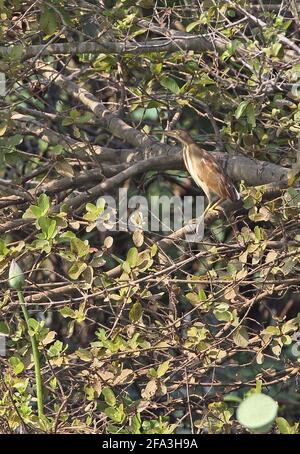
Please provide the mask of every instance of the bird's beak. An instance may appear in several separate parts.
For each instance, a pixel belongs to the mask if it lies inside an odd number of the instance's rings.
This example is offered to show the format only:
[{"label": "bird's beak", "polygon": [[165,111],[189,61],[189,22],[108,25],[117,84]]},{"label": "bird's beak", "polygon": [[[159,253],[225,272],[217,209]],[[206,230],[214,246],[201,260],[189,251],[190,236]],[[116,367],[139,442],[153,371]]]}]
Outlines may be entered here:
[{"label": "bird's beak", "polygon": [[157,130],[153,130],[152,129],[151,134],[159,134],[165,136],[174,137],[172,138],[177,138],[177,135],[175,131],[171,131]]},{"label": "bird's beak", "polygon": [[157,134],[166,135],[172,137],[177,137],[176,132],[174,131],[157,130],[152,130],[151,133],[152,134]]},{"label": "bird's beak", "polygon": [[164,135],[176,138],[177,136],[176,132],[172,131],[163,131],[163,133]]}]

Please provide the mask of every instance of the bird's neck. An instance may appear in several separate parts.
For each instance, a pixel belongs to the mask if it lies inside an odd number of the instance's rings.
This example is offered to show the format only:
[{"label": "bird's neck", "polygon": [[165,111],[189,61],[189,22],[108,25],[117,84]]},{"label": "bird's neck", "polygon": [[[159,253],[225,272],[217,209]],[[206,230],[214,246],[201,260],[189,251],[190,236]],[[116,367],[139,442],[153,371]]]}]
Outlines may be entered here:
[{"label": "bird's neck", "polygon": [[183,145],[184,147],[185,148],[191,145],[195,144],[195,142],[188,136],[183,137],[185,138],[178,138]]},{"label": "bird's neck", "polygon": [[189,148],[188,144],[184,143],[183,142],[183,146],[182,150],[185,156],[186,154],[187,156],[189,149]]}]

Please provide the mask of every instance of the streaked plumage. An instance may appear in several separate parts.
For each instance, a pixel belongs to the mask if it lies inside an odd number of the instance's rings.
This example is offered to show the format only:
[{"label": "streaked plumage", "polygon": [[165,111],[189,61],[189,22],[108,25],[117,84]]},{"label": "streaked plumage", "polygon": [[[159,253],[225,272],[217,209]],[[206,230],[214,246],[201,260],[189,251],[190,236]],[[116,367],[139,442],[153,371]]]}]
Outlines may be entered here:
[{"label": "streaked plumage", "polygon": [[207,197],[210,206],[212,202],[213,193],[217,195],[219,199],[224,200],[228,199],[233,202],[238,201],[240,197],[238,192],[228,176],[225,173],[213,155],[197,145],[192,139],[186,131],[179,129],[171,131],[166,131],[164,134],[175,138],[183,144],[183,157],[186,168],[197,185],[203,190]]}]

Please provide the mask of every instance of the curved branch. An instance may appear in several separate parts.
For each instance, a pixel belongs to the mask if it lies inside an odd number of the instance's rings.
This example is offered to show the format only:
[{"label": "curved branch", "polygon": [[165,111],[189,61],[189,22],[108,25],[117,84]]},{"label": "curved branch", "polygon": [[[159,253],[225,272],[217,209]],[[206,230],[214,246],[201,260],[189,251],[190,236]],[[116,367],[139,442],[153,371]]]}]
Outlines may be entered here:
[{"label": "curved branch", "polygon": [[94,160],[100,163],[105,162],[119,163],[122,162],[131,162],[138,155],[139,151],[131,149],[118,149],[106,147],[89,143],[89,145],[81,141],[78,141],[69,136],[58,132],[26,115],[16,113],[12,115],[12,120],[14,121],[16,128],[26,134],[36,136],[49,143],[52,145],[60,145],[75,158],[85,161],[92,161]]}]

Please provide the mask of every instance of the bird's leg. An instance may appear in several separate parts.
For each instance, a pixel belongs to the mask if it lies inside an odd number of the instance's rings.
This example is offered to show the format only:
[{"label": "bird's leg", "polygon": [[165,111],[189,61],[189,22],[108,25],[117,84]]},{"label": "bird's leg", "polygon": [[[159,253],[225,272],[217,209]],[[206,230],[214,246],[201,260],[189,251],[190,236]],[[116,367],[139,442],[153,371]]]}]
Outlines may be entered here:
[{"label": "bird's leg", "polygon": [[[214,209],[214,208],[216,204],[213,204],[211,199],[209,195],[210,194],[206,194],[208,199],[208,204],[204,211],[200,217],[200,218],[195,219],[195,220],[197,224],[196,231],[198,235],[199,231],[201,225],[205,219],[206,214],[212,209]],[[219,204],[219,201],[218,202]]]},{"label": "bird's leg", "polygon": [[212,204],[212,203],[209,199],[209,203],[204,212],[204,217],[205,215],[208,211],[215,211],[218,206],[222,203],[224,199],[221,198],[216,201],[216,202]]},{"label": "bird's leg", "polygon": [[214,203],[212,202],[211,197],[208,196],[208,194],[206,194],[208,198],[208,204],[200,218],[197,218],[194,220],[198,225],[196,229],[196,230],[198,234],[199,227],[204,220],[206,215],[209,211],[214,211],[220,203],[222,203],[224,199],[219,199]]},{"label": "bird's leg", "polygon": [[219,199],[214,203],[213,203],[211,198],[207,193],[208,200],[208,204],[201,218],[205,218],[206,214],[210,211],[215,211],[218,205],[219,206],[221,204],[224,199],[221,198]]},{"label": "bird's leg", "polygon": [[[236,227],[234,223],[232,223],[223,207],[220,207],[227,221],[232,228],[234,233],[235,238],[237,238],[238,232]],[[218,199],[210,208],[209,206],[209,210],[214,211],[217,207],[218,206],[225,200],[221,198],[222,199]]]},{"label": "bird's leg", "polygon": [[208,199],[208,204],[204,211],[200,217],[193,220],[199,224],[204,220],[207,213],[207,212],[215,206],[215,204],[212,204],[212,201],[208,194],[206,194]]}]

